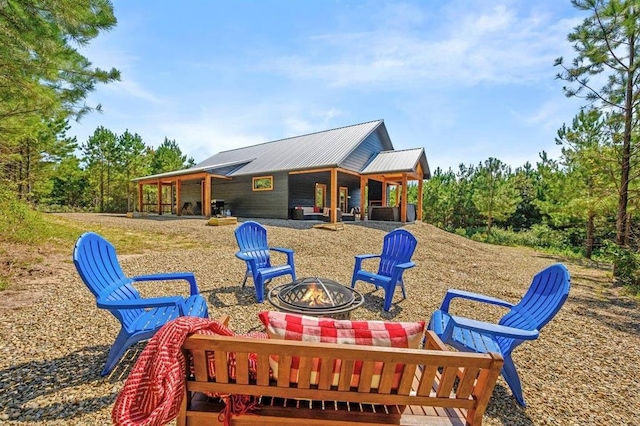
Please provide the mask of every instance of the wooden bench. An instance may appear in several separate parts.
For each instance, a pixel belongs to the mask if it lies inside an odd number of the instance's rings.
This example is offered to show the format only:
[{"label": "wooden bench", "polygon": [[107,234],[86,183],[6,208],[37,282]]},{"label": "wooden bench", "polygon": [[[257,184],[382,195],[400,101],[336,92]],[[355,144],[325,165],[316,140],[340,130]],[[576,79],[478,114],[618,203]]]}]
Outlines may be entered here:
[{"label": "wooden bench", "polygon": [[[418,425],[423,424],[448,425],[481,425],[482,418],[503,364],[501,356],[497,354],[476,354],[449,351],[436,335],[430,331],[426,333],[425,349],[404,349],[293,341],[252,339],[232,337],[193,335],[184,342],[183,349],[193,355],[195,375],[187,377],[185,392],[177,422],[178,426],[209,424],[222,424],[218,417],[225,405],[217,398],[208,398],[202,392],[260,396],[261,407],[253,412],[232,417],[231,425],[260,424],[289,425],[336,425],[345,423]],[[226,362],[229,352],[235,352],[237,361],[235,380],[229,377]],[[375,363],[383,363],[378,389],[371,389],[371,379]],[[310,384],[313,358],[321,360],[318,385]],[[296,357],[300,358],[298,383],[290,383],[291,362]],[[354,365],[359,361],[363,362],[358,387],[350,387]],[[277,354],[279,375],[277,380],[270,377],[269,357]],[[257,375],[251,380],[248,361],[250,353],[257,354]],[[214,353],[216,376],[212,380],[205,352]],[[334,360],[342,360],[337,387],[332,385]],[[392,389],[397,364],[404,364],[397,389]]]}]

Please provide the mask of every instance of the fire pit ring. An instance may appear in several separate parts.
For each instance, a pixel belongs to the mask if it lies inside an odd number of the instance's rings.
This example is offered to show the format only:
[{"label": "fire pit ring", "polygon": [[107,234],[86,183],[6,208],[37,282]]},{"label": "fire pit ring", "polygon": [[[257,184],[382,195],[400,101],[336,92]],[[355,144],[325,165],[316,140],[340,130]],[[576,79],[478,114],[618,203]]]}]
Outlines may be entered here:
[{"label": "fire pit ring", "polygon": [[281,311],[314,316],[329,317],[336,319],[349,319],[351,311],[361,306],[365,298],[357,291],[326,278],[311,277],[296,280],[292,282],[274,287],[268,291],[267,298],[272,305]]}]

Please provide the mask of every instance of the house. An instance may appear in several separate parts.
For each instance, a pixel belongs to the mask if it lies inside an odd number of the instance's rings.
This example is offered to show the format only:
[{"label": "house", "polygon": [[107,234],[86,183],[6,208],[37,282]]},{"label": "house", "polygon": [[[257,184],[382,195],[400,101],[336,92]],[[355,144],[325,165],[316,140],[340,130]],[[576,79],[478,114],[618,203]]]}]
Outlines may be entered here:
[{"label": "house", "polygon": [[402,222],[422,217],[422,181],[431,177],[424,147],[395,151],[383,120],[368,122],[221,152],[214,155],[191,168],[133,179],[138,185],[138,208],[144,212],[143,185],[152,185],[158,188],[157,206],[151,206],[162,215],[163,209],[176,214],[200,214],[207,216],[229,211],[235,216],[258,218],[291,218],[298,206],[317,211],[329,207],[331,222],[337,221],[337,208],[342,212],[359,211],[364,216],[365,207],[386,206],[390,186],[406,188],[409,181],[418,181],[418,201],[412,213],[412,206],[407,204],[406,191],[402,190],[396,214]]}]

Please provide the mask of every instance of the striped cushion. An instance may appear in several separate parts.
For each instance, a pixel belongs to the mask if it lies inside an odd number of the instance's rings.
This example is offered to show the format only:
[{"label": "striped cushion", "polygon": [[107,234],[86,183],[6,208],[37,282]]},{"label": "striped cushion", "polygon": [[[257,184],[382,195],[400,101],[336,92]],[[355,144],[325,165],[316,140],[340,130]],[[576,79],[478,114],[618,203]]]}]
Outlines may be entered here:
[{"label": "striped cushion", "polygon": [[[267,311],[259,313],[259,317],[265,326],[269,338],[276,339],[375,346],[406,348],[418,348],[422,340],[425,326],[425,321],[408,323],[404,322],[362,321],[339,320],[276,312]],[[356,362],[351,379],[351,387],[357,387],[359,382],[362,363]],[[376,363],[372,380],[371,388],[376,389],[379,383],[382,367],[381,363]],[[299,359],[293,358],[290,378],[292,383],[297,383],[299,371]],[[312,366],[311,384],[317,384],[319,379],[319,360],[315,359]],[[338,386],[341,363],[338,359],[333,367],[333,386]],[[398,364],[392,387],[397,389],[404,365]],[[278,376],[277,357],[273,356],[269,359],[274,378]]]}]

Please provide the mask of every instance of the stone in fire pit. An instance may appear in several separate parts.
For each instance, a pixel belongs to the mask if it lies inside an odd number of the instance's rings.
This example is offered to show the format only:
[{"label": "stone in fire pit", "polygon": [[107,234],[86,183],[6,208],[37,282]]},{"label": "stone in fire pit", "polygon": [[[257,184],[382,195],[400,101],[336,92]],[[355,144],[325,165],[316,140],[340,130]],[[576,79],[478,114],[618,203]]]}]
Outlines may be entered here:
[{"label": "stone in fire pit", "polygon": [[277,286],[271,289],[266,296],[269,302],[281,311],[285,312],[341,319],[349,319],[351,311],[362,305],[364,301],[363,296],[357,291],[326,278],[313,277],[296,280],[290,283]]}]

